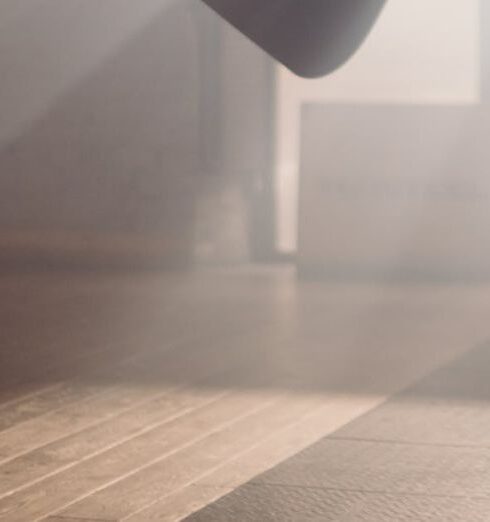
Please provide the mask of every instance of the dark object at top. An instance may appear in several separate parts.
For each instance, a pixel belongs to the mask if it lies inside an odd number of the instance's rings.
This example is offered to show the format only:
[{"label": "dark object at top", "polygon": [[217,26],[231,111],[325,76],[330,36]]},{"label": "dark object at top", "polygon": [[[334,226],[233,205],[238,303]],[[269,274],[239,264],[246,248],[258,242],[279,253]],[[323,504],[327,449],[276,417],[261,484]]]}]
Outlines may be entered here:
[{"label": "dark object at top", "polygon": [[358,48],[368,34],[384,5],[387,0],[203,0],[212,8],[271,55],[300,76],[309,77],[318,77],[333,71],[349,59]]}]

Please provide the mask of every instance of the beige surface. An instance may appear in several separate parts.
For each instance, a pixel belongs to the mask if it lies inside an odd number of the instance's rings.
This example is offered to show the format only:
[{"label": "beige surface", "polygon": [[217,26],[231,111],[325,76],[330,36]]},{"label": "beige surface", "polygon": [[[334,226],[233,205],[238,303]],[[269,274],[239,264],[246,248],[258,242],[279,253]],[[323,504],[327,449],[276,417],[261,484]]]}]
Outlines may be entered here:
[{"label": "beige surface", "polygon": [[380,403],[386,397],[423,374],[483,342],[489,334],[487,315],[488,287],[476,286],[389,286],[298,283],[290,270],[248,270],[190,275],[11,275],[0,278],[2,338],[0,373],[0,520],[16,521],[51,520],[178,520]]},{"label": "beige surface", "polygon": [[304,107],[303,117],[298,260],[303,269],[331,273],[401,274],[432,279],[470,279],[487,278],[490,255],[486,238],[489,234],[489,205],[490,187],[486,169],[489,151],[480,137],[488,134],[488,121],[480,107],[451,106],[355,105],[331,105],[311,104]]}]

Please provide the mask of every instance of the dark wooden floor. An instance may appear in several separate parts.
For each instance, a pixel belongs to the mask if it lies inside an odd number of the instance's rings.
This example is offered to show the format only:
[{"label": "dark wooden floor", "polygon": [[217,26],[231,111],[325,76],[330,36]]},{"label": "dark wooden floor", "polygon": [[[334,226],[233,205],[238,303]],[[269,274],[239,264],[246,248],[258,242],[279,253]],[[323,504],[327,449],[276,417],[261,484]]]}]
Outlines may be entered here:
[{"label": "dark wooden floor", "polygon": [[180,520],[382,403],[389,396],[489,338],[487,288],[475,286],[395,286],[298,283],[292,271],[250,269],[189,275],[128,274],[7,274],[0,277],[0,521],[115,521]]},{"label": "dark wooden floor", "polygon": [[[281,522],[288,520],[307,522],[487,522],[490,518],[490,388],[488,376],[490,367],[490,343],[486,343],[432,373],[357,419],[270,470],[254,478],[228,495],[190,516],[189,522],[223,522],[238,519],[243,522]],[[155,506],[146,510],[146,515],[155,513]]]}]

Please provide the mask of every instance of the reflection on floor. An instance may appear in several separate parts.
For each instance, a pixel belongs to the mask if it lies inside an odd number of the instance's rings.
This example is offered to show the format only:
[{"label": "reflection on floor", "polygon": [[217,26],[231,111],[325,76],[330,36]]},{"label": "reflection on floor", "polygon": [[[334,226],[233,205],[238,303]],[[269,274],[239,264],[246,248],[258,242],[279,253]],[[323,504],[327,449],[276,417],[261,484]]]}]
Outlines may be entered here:
[{"label": "reflection on floor", "polygon": [[[451,463],[451,445],[478,446],[488,433],[485,395],[473,393],[485,387],[471,387],[441,406],[440,388],[421,380],[415,396],[402,394],[379,406],[390,396],[455,359],[469,372],[465,354],[488,338],[488,288],[479,286],[363,285],[298,283],[291,270],[247,270],[188,275],[7,275],[0,278],[1,301],[0,402],[0,521],[116,521],[180,520],[271,468],[275,468],[194,517],[199,520],[327,520],[301,488],[292,491],[291,472],[313,497],[318,486],[330,488],[329,509],[345,510],[345,520],[384,520],[356,515],[348,506],[365,504],[365,483],[372,484],[373,503],[384,507],[393,503],[385,482],[401,486],[408,480],[415,494],[421,486],[442,496],[453,494],[430,475],[421,484],[416,477],[439,462]],[[262,501],[282,497],[297,501],[296,514],[270,515]],[[416,494],[400,500],[414,519],[427,502]],[[448,483],[466,479],[457,462],[443,468]],[[459,488],[468,509],[481,502],[482,485],[472,496],[469,488]],[[485,520],[456,514],[468,512],[455,507],[444,520]],[[404,463],[402,476],[386,471],[395,461]],[[485,462],[473,463],[470,490]],[[249,499],[262,508],[261,515],[247,509]],[[303,473],[305,462],[317,463],[313,473]],[[476,435],[458,428],[467,419]],[[487,358],[479,356],[477,367],[486,369]],[[399,445],[408,443],[409,451],[401,451]],[[236,498],[219,513],[219,506]],[[434,430],[424,420],[434,420]]]}]

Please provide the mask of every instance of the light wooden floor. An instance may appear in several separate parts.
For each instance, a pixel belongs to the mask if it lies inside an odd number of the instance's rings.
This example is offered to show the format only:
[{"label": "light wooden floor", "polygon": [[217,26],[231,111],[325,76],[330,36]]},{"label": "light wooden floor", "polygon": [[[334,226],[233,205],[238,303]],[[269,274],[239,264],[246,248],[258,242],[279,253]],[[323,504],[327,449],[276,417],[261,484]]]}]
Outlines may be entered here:
[{"label": "light wooden floor", "polygon": [[488,286],[395,286],[298,283],[290,269],[244,269],[186,276],[168,275],[11,274],[0,277],[0,521],[175,521],[186,516],[381,403],[387,397],[422,376],[490,338]]}]

